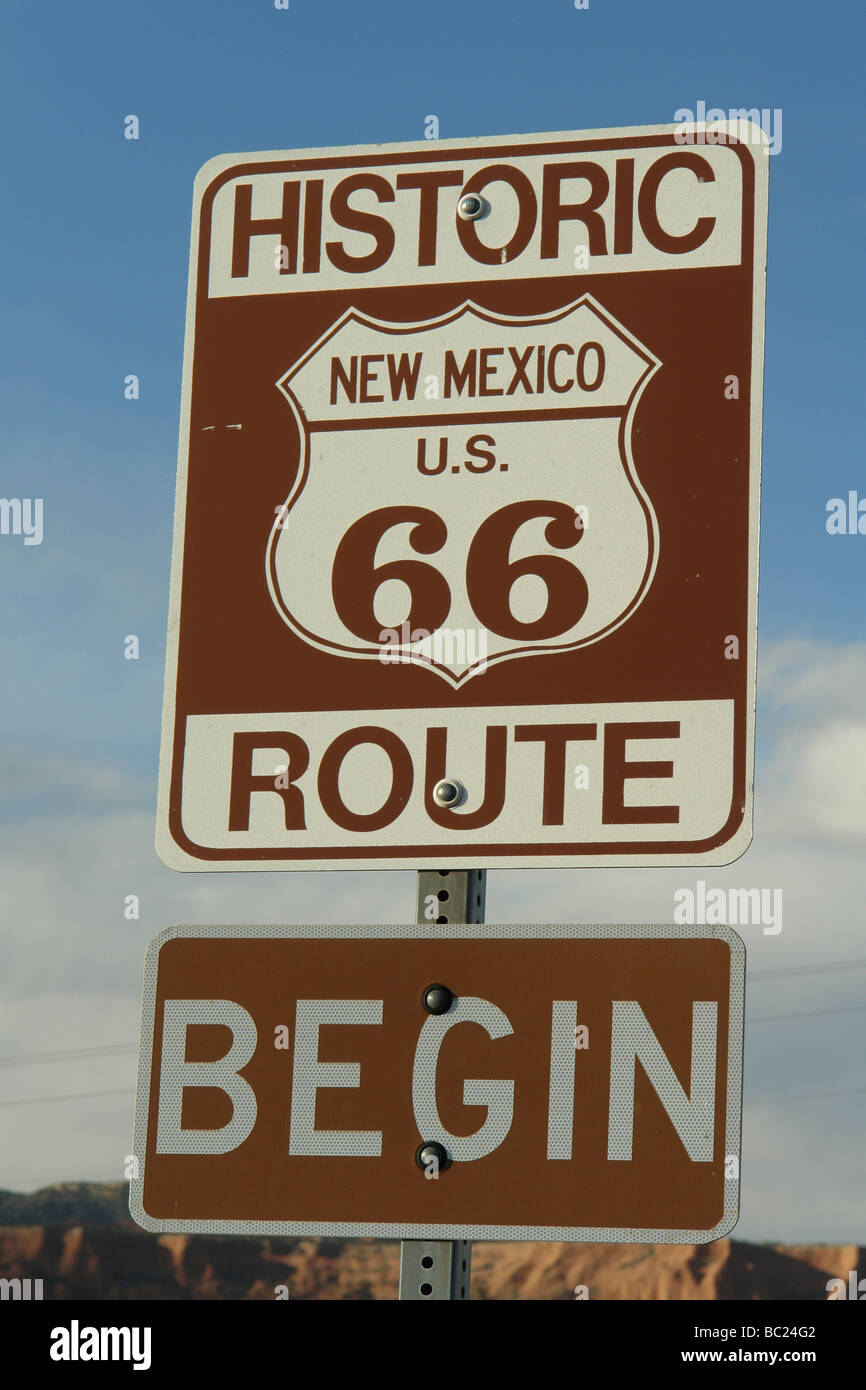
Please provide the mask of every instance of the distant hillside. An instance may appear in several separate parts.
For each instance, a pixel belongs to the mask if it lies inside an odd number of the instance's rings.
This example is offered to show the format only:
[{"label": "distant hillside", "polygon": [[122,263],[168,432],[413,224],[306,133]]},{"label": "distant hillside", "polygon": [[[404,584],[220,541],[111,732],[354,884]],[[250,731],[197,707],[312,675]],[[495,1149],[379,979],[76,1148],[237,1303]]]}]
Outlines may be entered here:
[{"label": "distant hillside", "polygon": [[[43,1278],[45,1300],[271,1300],[282,1284],[294,1300],[391,1300],[397,1295],[399,1244],[366,1240],[242,1238],[148,1234],[133,1224],[128,1216],[126,1183],[70,1183],[44,1188],[33,1194],[0,1192],[0,1278]],[[704,1246],[652,1246],[551,1243],[478,1243],[472,1247],[472,1298],[502,1300],[574,1300],[577,1286],[586,1286],[591,1300],[825,1300],[827,1280],[838,1276],[847,1282],[849,1270],[866,1270],[866,1249],[855,1246],[779,1246],[723,1240]]]},{"label": "distant hillside", "polygon": [[123,1182],[94,1183],[75,1182],[56,1184],[42,1188],[32,1193],[19,1193],[0,1189],[0,1226],[69,1224],[103,1226],[134,1226],[128,1210],[128,1184]]}]

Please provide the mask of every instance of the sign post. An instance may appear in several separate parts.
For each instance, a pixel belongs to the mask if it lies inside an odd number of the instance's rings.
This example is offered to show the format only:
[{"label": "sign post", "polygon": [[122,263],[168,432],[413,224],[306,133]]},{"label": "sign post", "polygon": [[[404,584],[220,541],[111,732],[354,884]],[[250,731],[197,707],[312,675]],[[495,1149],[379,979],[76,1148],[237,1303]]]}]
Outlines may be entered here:
[{"label": "sign post", "polygon": [[[399,1299],[405,1301],[468,1300],[471,1275],[471,1242],[467,1240],[453,1241],[405,1241],[401,1241]],[[418,872],[416,921],[420,924],[434,928],[456,923],[483,923],[485,919],[486,895],[486,872],[482,870],[428,870]],[[435,1153],[425,1167],[425,1177],[435,1171],[436,1158]],[[433,999],[434,1008],[440,1002]],[[426,1155],[419,1151],[422,1161]]]}]

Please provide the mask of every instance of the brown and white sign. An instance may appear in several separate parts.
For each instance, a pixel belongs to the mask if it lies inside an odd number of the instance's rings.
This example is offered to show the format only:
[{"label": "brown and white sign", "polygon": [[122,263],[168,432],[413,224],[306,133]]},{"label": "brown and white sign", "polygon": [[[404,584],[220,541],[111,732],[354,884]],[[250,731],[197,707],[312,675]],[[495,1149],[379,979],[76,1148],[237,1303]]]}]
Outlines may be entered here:
[{"label": "brown and white sign", "polygon": [[[204,167],[196,183],[157,842],[163,860],[180,869],[730,862],[750,841],[767,160],[767,143],[754,126],[734,127],[721,142],[683,145],[681,126],[219,157]],[[432,794],[444,778],[460,783],[454,806]]]},{"label": "brown and white sign", "polygon": [[[290,927],[174,927],[152,941],[147,954],[130,1208],[148,1231],[425,1238],[704,1242],[729,1233],[738,1215],[744,947],[729,928],[524,926]],[[442,1013],[425,1007],[433,984],[448,990]]]}]

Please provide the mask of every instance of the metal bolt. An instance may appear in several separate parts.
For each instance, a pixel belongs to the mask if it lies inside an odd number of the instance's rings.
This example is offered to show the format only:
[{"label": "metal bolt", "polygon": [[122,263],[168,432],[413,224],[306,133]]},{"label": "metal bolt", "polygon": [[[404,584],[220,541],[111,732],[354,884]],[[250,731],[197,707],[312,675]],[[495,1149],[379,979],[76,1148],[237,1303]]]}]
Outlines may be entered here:
[{"label": "metal bolt", "polygon": [[433,799],[440,806],[446,808],[453,808],[461,802],[465,791],[463,784],[454,778],[448,778],[439,781],[433,788]]},{"label": "metal bolt", "polygon": [[442,1171],[448,1167],[448,1157],[446,1149],[437,1142],[429,1142],[421,1145],[416,1153],[416,1162],[419,1167],[424,1170],[428,1169],[433,1162],[436,1166],[435,1171]]},{"label": "metal bolt", "polygon": [[424,991],[423,998],[423,1004],[428,1013],[435,1015],[440,1015],[445,1013],[449,1010],[454,998],[453,994],[448,987],[441,984],[433,984]]},{"label": "metal bolt", "polygon": [[485,215],[489,210],[489,205],[485,199],[476,193],[462,195],[459,201],[457,211],[460,218],[464,220],[477,220]]}]

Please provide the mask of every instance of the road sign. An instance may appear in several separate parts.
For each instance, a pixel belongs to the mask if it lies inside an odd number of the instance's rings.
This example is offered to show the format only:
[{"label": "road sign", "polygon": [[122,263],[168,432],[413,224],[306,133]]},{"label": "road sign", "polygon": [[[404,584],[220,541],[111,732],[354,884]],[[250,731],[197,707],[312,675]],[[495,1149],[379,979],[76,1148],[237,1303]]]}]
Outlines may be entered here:
[{"label": "road sign", "polygon": [[209,161],[196,181],[161,772],[158,852],[173,868],[214,870],[392,866],[724,863],[750,842],[767,147],[758,127],[736,124],[693,135],[683,126],[226,156]]},{"label": "road sign", "polygon": [[169,929],[152,941],[147,954],[130,1209],[148,1231],[346,1236],[446,1240],[511,1239],[704,1242],[730,1232],[738,1210],[744,947],[729,928],[524,926],[198,927]]}]

